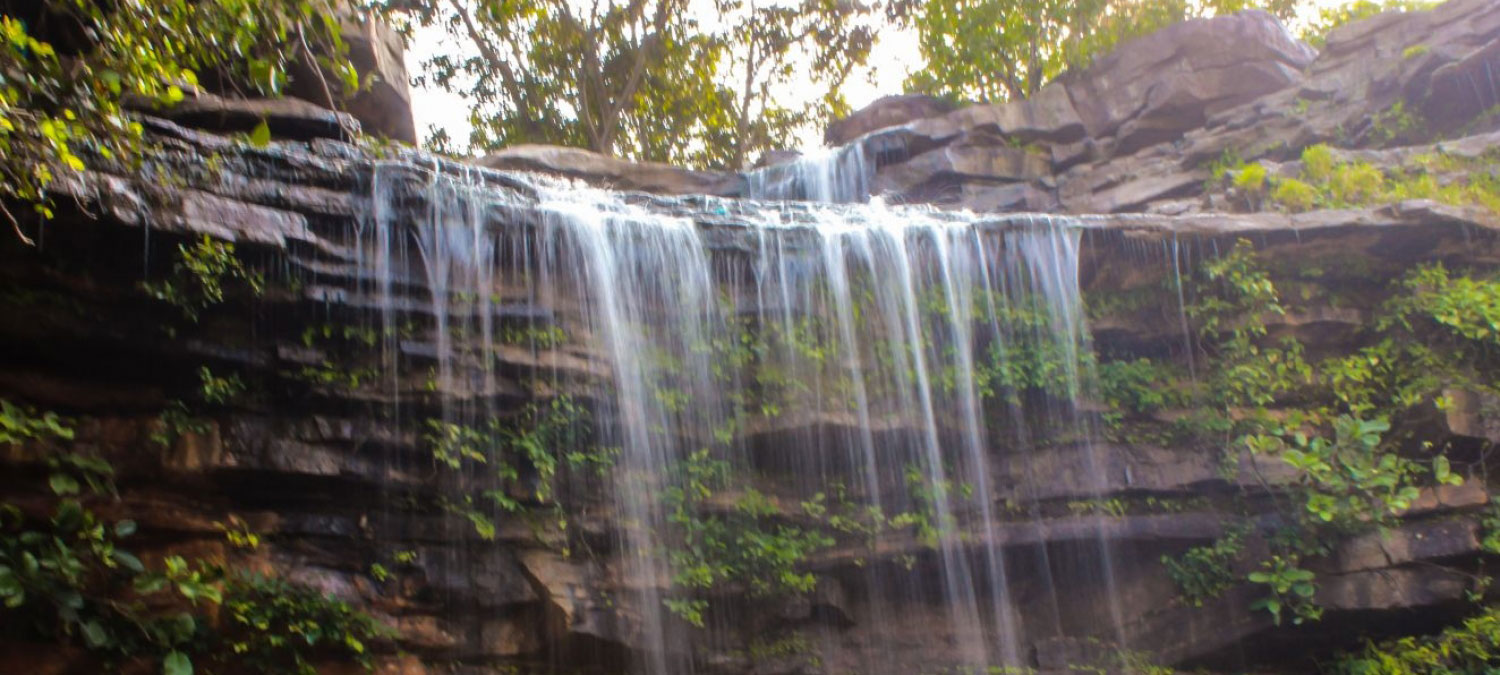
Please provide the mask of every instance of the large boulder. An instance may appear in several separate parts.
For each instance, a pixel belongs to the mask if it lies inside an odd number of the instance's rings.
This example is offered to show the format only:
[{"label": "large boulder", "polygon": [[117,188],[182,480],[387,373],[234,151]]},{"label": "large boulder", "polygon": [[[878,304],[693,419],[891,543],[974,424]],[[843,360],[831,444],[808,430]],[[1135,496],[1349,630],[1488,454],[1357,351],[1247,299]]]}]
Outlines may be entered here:
[{"label": "large boulder", "polygon": [[886,96],[847,116],[831,123],[825,131],[825,142],[829,145],[842,145],[876,130],[907,124],[916,120],[939,116],[954,110],[955,104],[936,97],[916,94]]},{"label": "large boulder", "polygon": [[1063,82],[1076,110],[1091,137],[1117,136],[1116,152],[1122,154],[1169,139],[1204,125],[1210,116],[1295,84],[1317,54],[1311,48],[1293,38],[1275,18],[1261,11],[1248,11],[1233,15],[1189,21],[1174,25],[1147,37],[1129,42]]},{"label": "large boulder", "polygon": [[342,82],[334,75],[305,62],[294,67],[287,93],[325,107],[343,109],[360,121],[365,131],[394,140],[414,144],[418,141],[412,110],[409,77],[404,58],[405,47],[401,36],[386,24],[368,15],[349,14],[341,21],[341,34],[348,47],[347,57],[360,75],[361,89],[351,96],[341,92]]},{"label": "large boulder", "polygon": [[320,138],[350,141],[358,137],[363,125],[353,116],[295,98],[266,99],[262,98],[227,98],[204,92],[200,92],[159,113],[166,118],[188,127],[226,134],[251,132],[262,123],[266,124],[272,135],[278,138],[297,140],[310,140]]},{"label": "large boulder", "polygon": [[508,147],[477,160],[478,165],[496,170],[533,171],[577,179],[594,186],[629,191],[641,191],[659,194],[682,195],[691,194],[730,195],[739,194],[744,180],[739,175],[685,169],[661,163],[632,161],[573,147],[528,144]]}]

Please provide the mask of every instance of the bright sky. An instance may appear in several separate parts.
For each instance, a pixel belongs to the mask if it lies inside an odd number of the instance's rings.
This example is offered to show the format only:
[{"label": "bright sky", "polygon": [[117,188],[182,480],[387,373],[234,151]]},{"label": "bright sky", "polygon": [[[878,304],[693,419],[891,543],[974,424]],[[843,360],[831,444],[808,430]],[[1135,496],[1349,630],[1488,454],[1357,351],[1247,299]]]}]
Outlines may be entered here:
[{"label": "bright sky", "polygon": [[[910,71],[922,64],[915,31],[886,27],[877,35],[877,43],[866,67],[853,75],[845,85],[845,94],[853,109],[858,110],[882,96],[901,93]],[[413,91],[413,109],[419,137],[426,138],[430,126],[447,129],[450,137],[462,147],[468,136],[469,106],[462,97],[433,88],[420,88]],[[407,68],[415,73],[432,54],[453,50],[449,40],[442,28],[418,29],[408,49]],[[1345,4],[1346,0],[1314,0],[1294,24],[1309,20],[1322,8]],[[821,145],[822,129],[810,130],[800,143],[805,149]]]}]

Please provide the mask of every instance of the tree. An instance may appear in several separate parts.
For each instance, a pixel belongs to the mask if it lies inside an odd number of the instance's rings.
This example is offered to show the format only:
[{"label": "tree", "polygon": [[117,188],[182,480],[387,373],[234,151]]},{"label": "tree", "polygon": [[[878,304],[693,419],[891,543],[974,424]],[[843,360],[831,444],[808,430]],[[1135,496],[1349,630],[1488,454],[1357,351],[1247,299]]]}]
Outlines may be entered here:
[{"label": "tree", "polygon": [[[719,7],[721,15],[742,17],[727,33],[733,55],[731,76],[737,88],[731,107],[735,118],[728,165],[742,166],[754,150],[786,146],[795,130],[810,124],[821,124],[848,113],[848,107],[841,95],[842,86],[854,68],[866,63],[874,43],[874,31],[868,26],[859,24],[859,20],[871,13],[872,7],[839,0],[803,0],[798,4],[758,4],[752,0],[747,7],[741,0],[722,0]],[[809,101],[795,102],[777,97],[787,90],[808,83],[821,87],[821,95]]]},{"label": "tree", "polygon": [[[172,106],[206,82],[222,89],[243,86],[265,95],[278,95],[287,82],[289,65],[302,56],[344,53],[334,0],[153,0],[149,2],[97,2],[93,0],[44,0],[39,3],[0,3],[0,170],[0,211],[21,239],[29,242],[9,206],[27,204],[44,220],[52,216],[48,194],[55,181],[76,179],[92,162],[132,163],[138,161],[144,138],[142,125],[125,109],[127,100],[138,106]],[[357,73],[338,56],[321,58],[324,66],[344,76],[346,86],[357,86]]]},{"label": "tree", "polygon": [[924,66],[908,80],[909,89],[958,100],[1004,100],[1025,98],[1069,68],[1084,67],[1098,55],[1108,52],[1122,41],[1147,34],[1171,24],[1191,18],[1229,13],[1251,8],[1262,8],[1285,20],[1293,15],[1300,0],[1161,0],[930,0],[919,4],[906,0],[891,7],[893,17],[917,29]]},{"label": "tree", "polygon": [[467,95],[472,105],[473,147],[488,149],[520,141],[584,146],[606,154],[613,152],[623,137],[631,136],[632,115],[644,107],[637,97],[653,85],[691,86],[695,68],[711,67],[717,56],[712,46],[691,38],[691,24],[683,17],[687,0],[634,0],[622,5],[609,0],[581,6],[564,0],[436,0],[416,4],[407,14],[419,26],[441,25],[453,37],[470,48],[465,53],[437,55],[427,63],[419,80]]},{"label": "tree", "polygon": [[[839,89],[853,68],[866,60],[874,34],[855,21],[872,9],[842,0],[799,0],[761,4],[739,0],[718,0],[709,6],[680,0],[419,0],[390,7],[411,26],[441,26],[461,48],[429,59],[418,81],[463,95],[472,104],[470,150],[484,151],[516,143],[546,143],[577,146],[634,159],[713,167],[739,167],[755,151],[784,144],[797,129],[844,111]],[[784,96],[794,87],[811,82],[822,88],[818,99],[789,103]]]}]

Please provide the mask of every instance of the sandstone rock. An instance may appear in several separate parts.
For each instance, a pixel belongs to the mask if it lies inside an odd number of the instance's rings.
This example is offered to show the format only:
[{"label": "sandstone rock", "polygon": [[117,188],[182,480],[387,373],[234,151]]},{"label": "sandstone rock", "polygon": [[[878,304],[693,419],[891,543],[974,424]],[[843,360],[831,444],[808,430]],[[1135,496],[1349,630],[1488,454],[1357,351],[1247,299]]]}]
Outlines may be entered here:
[{"label": "sandstone rock", "polygon": [[1427,95],[1421,109],[1424,117],[1437,130],[1457,129],[1470,120],[1500,104],[1500,79],[1496,78],[1495,72],[1500,69],[1500,39],[1496,39],[1455,61],[1442,66],[1432,74]]},{"label": "sandstone rock", "polygon": [[825,131],[824,142],[828,145],[842,145],[876,130],[903,125],[916,120],[939,116],[952,111],[955,106],[946,100],[930,96],[914,94],[884,96],[844,118],[832,122]]},{"label": "sandstone rock", "polygon": [[250,132],[263,122],[267,124],[273,137],[300,140],[327,138],[342,140],[352,140],[358,136],[360,129],[359,122],[353,117],[296,98],[264,99],[229,99],[206,93],[200,93],[163,112],[164,117],[187,126],[222,133]]},{"label": "sandstone rock", "polygon": [[1472,578],[1464,572],[1437,566],[1432,567],[1381,569],[1336,576],[1321,581],[1315,601],[1327,610],[1384,610],[1427,607],[1462,599],[1472,585]]},{"label": "sandstone rock", "polygon": [[580,563],[565,559],[555,552],[546,550],[527,550],[516,555],[531,582],[542,591],[549,611],[552,637],[558,639],[571,634],[591,637],[622,644],[629,644],[633,641],[621,632],[616,624],[617,607],[600,602],[595,596],[600,584],[595,572]]},{"label": "sandstone rock", "polygon": [[349,46],[349,57],[361,76],[362,90],[346,104],[348,112],[361,122],[365,130],[394,140],[415,144],[418,140],[411,105],[411,97],[402,38],[387,25],[370,17],[347,19],[342,23],[344,39]]},{"label": "sandstone rock", "polygon": [[1260,11],[1247,11],[1235,15],[1188,21],[1125,44],[1081,72],[1065,80],[1068,94],[1090,137],[1120,136],[1117,152],[1125,154],[1201,126],[1210,115],[1296,83],[1302,69],[1311,63],[1316,53],[1290,36],[1274,18]]},{"label": "sandstone rock", "polygon": [[797,161],[803,154],[795,150],[779,149],[773,149],[765,152],[758,158],[754,165],[756,169],[788,164]]},{"label": "sandstone rock", "polygon": [[1444,392],[1452,404],[1444,410],[1443,415],[1449,430],[1456,435],[1485,440],[1500,444],[1500,398],[1486,392],[1454,389],[1450,389]]},{"label": "sandstone rock", "polygon": [[465,645],[462,636],[456,634],[437,617],[430,615],[412,615],[398,617],[395,627],[401,638],[402,644],[410,648],[428,651],[455,650]]},{"label": "sandstone rock", "polygon": [[518,656],[538,652],[544,645],[539,630],[541,623],[530,617],[515,614],[494,618],[484,621],[481,627],[480,652],[488,656]]},{"label": "sandstone rock", "polygon": [[1467,480],[1457,485],[1441,485],[1423,488],[1419,496],[1401,515],[1406,516],[1418,516],[1466,509],[1488,504],[1490,500],[1489,492],[1481,480]]},{"label": "sandstone rock", "polygon": [[1387,531],[1370,533],[1341,543],[1329,561],[1330,568],[1340,573],[1359,572],[1384,569],[1417,561],[1441,559],[1476,553],[1480,550],[1478,524],[1470,519],[1450,519],[1411,522]]},{"label": "sandstone rock", "polygon": [[1023,182],[1043,179],[1051,174],[1050,157],[1018,148],[955,144],[924,153],[905,162],[883,169],[876,174],[875,191],[879,193],[909,194],[936,181],[972,179],[987,182]]},{"label": "sandstone rock", "polygon": [[1015,183],[1003,185],[969,184],[965,183],[961,188],[959,203],[966,208],[980,212],[1014,212],[1018,211],[1043,212],[1054,211],[1058,206],[1057,199],[1050,190],[1046,190],[1033,183]]},{"label": "sandstone rock", "polygon": [[576,148],[540,145],[520,145],[506,148],[476,161],[478,165],[491,169],[542,172],[580,180],[591,185],[629,191],[640,191],[672,195],[704,194],[725,196],[739,194],[743,189],[741,177],[729,174],[683,169],[664,164],[645,162],[637,163]]},{"label": "sandstone rock", "polygon": [[352,95],[347,93],[339,76],[303,59],[292,65],[287,94],[327,108],[345,110],[362,124],[365,131],[394,140],[414,144],[418,141],[412,110],[409,77],[405,63],[405,45],[400,35],[387,25],[373,16],[348,10],[340,23],[340,33],[348,48],[347,57],[360,76],[361,89]]},{"label": "sandstone rock", "polygon": [[1085,128],[1065,87],[1058,82],[1044,87],[1027,99],[987,105],[976,105],[961,109],[946,116],[943,120],[966,132],[988,131],[1018,142],[1026,143],[1039,140],[1057,143],[1069,143],[1081,140],[1085,133]]}]

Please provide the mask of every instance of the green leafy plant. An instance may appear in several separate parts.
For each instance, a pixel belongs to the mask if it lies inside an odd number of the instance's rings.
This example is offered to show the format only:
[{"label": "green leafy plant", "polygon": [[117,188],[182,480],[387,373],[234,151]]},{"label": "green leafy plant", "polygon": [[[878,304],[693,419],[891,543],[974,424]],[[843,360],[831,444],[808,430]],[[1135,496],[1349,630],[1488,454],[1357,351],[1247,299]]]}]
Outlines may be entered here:
[{"label": "green leafy plant", "polygon": [[1490,673],[1500,666],[1500,611],[1493,607],[1485,607],[1476,615],[1465,619],[1458,625],[1449,627],[1434,635],[1404,637],[1366,645],[1360,652],[1346,655],[1332,663],[1329,672],[1341,675],[1416,675],[1422,673]]},{"label": "green leafy plant", "polygon": [[0,445],[19,443],[35,439],[73,440],[74,431],[61,417],[52,412],[38,413],[32,409],[0,399]]},{"label": "green leafy plant", "polygon": [[235,255],[233,243],[215,241],[205,235],[190,246],[182,243],[178,247],[178,259],[173,268],[171,278],[158,282],[142,282],[141,287],[150,296],[178,308],[187,321],[197,323],[201,312],[224,301],[226,281],[238,281],[244,283],[253,294],[258,295],[263,291],[264,283],[260,274],[247,269]]},{"label": "green leafy plant", "polygon": [[[78,181],[88,165],[140,163],[146,144],[143,126],[126,109],[127,103],[139,107],[171,107],[183,101],[199,85],[200,77],[242,84],[264,95],[279,95],[293,61],[315,52],[329,55],[321,61],[351,89],[358,85],[356,72],[343,56],[346,51],[338,24],[336,3],[329,0],[259,3],[240,0],[161,0],[152,2],[108,3],[43,0],[0,16],[0,72],[6,73],[6,86],[0,89],[0,179],[0,212],[15,228],[18,236],[27,241],[7,204],[29,203],[43,219],[52,217],[51,200],[59,181]],[[87,38],[77,37],[57,26],[87,27]]]},{"label": "green leafy plant", "polygon": [[308,588],[273,577],[242,573],[231,576],[223,585],[223,609],[228,619],[224,640],[232,655],[220,655],[225,660],[242,664],[262,674],[315,675],[318,671],[314,664],[321,660],[340,660],[356,662],[367,670],[374,669],[369,644],[391,635],[391,631],[348,603]]},{"label": "green leafy plant", "polygon": [[[190,675],[198,665],[252,662],[258,672],[312,674],[311,656],[350,659],[370,667],[366,643],[389,633],[362,612],[300,586],[269,578],[227,573],[223,565],[171,555],[163,557],[161,569],[151,569],[123,545],[138,530],[134,520],[105,521],[89,507],[92,502],[115,498],[114,468],[99,458],[59,451],[47,454],[48,484],[55,505],[47,516],[31,516],[14,505],[0,503],[0,611],[10,613],[43,638],[75,643],[111,662],[145,658],[160,663],[163,674]],[[55,416],[43,415],[40,422],[19,424],[28,438],[66,441],[73,435]],[[235,546],[254,547],[260,542],[236,517],[219,526]],[[209,629],[211,608],[219,605],[231,615],[232,627],[223,634]],[[21,408],[10,405],[8,417]]]},{"label": "green leafy plant", "polygon": [[1160,560],[1165,566],[1169,575],[1181,592],[1181,597],[1196,606],[1201,607],[1205,601],[1217,597],[1236,583],[1239,577],[1232,571],[1232,564],[1244,553],[1244,539],[1248,532],[1247,528],[1234,528],[1226,531],[1224,535],[1209,545],[1190,548],[1179,557],[1163,556]]},{"label": "green leafy plant", "polygon": [[1242,166],[1234,175],[1232,183],[1242,198],[1246,200],[1251,209],[1258,209],[1267,190],[1268,177],[1265,167],[1258,163],[1251,163]]},{"label": "green leafy plant", "polygon": [[[1419,464],[1394,453],[1380,451],[1381,436],[1391,427],[1385,420],[1361,420],[1347,416],[1341,416],[1333,422],[1334,438],[1309,437],[1299,431],[1287,437],[1249,436],[1246,441],[1255,453],[1275,455],[1298,471],[1299,479],[1307,488],[1304,505],[1307,517],[1348,529],[1380,522],[1407,509],[1418,496]],[[1445,481],[1453,479],[1444,458],[1436,475]]]},{"label": "green leafy plant", "polygon": [[[834,540],[821,532],[779,522],[780,510],[768,497],[752,489],[743,493],[728,513],[709,509],[714,493],[729,484],[730,469],[728,463],[713,458],[703,449],[678,462],[673,470],[674,482],[663,494],[672,543],[668,552],[673,585],[690,592],[708,590],[728,584],[740,585],[753,596],[805,593],[816,587],[816,577],[801,568],[811,554],[834,544]],[[707,603],[701,598],[688,596],[667,599],[667,608],[686,621],[701,626]]]},{"label": "green leafy plant", "polygon": [[1320,197],[1318,190],[1312,186],[1300,180],[1287,178],[1277,181],[1276,186],[1271,192],[1270,199],[1273,203],[1278,204],[1290,211],[1297,212],[1310,210],[1316,206]]},{"label": "green leafy plant", "polygon": [[1320,619],[1322,610],[1312,601],[1316,593],[1315,576],[1313,572],[1298,567],[1298,560],[1292,556],[1274,555],[1271,559],[1263,562],[1260,570],[1250,573],[1247,578],[1250,582],[1266,586],[1270,594],[1252,604],[1254,609],[1263,609],[1272,615],[1274,622],[1279,626],[1286,614],[1290,614],[1293,624],[1300,624],[1305,621]]}]

